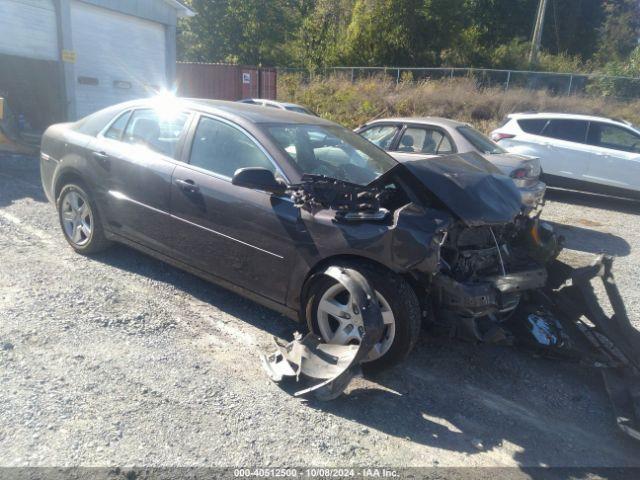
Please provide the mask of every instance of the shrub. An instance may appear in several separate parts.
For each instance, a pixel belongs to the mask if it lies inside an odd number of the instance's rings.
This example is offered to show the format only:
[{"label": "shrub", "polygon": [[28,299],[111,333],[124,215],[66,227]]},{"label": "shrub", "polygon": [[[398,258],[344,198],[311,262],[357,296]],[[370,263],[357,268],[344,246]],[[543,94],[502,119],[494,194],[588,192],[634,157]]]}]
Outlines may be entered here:
[{"label": "shrub", "polygon": [[602,115],[640,122],[640,101],[621,102],[606,98],[574,95],[570,96],[557,96],[545,91],[533,91],[515,88],[505,91],[501,88],[479,88],[472,79],[463,78],[415,82],[403,81],[396,83],[395,79],[383,75],[352,82],[344,76],[333,76],[326,78],[315,77],[304,83],[300,75],[280,74],[278,82],[279,99],[307,106],[323,117],[344,125],[349,128],[354,128],[373,118],[388,116],[439,116],[471,123],[483,131],[488,132],[497,127],[506,115],[513,112],[532,111],[548,111]]}]

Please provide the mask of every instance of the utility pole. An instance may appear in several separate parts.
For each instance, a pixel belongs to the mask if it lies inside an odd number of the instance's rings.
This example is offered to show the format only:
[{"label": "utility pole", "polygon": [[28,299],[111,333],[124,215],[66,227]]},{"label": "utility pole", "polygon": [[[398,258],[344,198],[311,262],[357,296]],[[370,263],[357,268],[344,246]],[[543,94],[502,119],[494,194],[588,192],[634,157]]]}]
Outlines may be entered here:
[{"label": "utility pole", "polygon": [[540,49],[545,14],[546,12],[547,0],[540,0],[539,2],[534,30],[532,40],[531,48],[529,56],[529,63],[532,64],[536,62],[538,53]]}]

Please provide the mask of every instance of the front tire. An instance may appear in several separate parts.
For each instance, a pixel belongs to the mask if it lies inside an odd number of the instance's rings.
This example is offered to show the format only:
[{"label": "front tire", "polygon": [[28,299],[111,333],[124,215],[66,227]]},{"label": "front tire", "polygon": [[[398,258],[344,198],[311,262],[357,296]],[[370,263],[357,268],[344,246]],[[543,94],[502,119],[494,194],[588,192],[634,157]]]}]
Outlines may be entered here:
[{"label": "front tire", "polygon": [[64,185],[58,197],[57,207],[60,224],[65,238],[71,247],[79,253],[87,255],[97,253],[109,247],[110,242],[106,239],[95,203],[87,192],[86,188],[76,183]]},{"label": "front tire", "polygon": [[[382,338],[373,348],[362,364],[369,370],[379,370],[392,366],[404,360],[415,346],[420,332],[421,319],[419,302],[414,290],[402,277],[382,268],[358,262],[340,262],[337,266],[356,270],[366,278],[376,294],[382,312],[384,327]],[[309,329],[328,343],[341,344],[358,344],[360,336],[357,328],[350,322],[349,293],[341,284],[327,276],[319,276],[309,288],[304,307],[305,316]]]}]

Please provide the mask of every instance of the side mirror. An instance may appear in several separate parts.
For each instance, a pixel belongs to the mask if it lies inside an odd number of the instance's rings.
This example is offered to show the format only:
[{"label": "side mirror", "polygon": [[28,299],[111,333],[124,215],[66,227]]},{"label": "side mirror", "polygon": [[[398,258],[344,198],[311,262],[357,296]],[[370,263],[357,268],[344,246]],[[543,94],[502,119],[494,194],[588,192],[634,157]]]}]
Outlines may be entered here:
[{"label": "side mirror", "polygon": [[277,181],[273,173],[268,169],[260,167],[248,167],[236,170],[232,179],[232,184],[243,187],[260,190],[276,194],[282,194],[285,190],[285,186]]}]

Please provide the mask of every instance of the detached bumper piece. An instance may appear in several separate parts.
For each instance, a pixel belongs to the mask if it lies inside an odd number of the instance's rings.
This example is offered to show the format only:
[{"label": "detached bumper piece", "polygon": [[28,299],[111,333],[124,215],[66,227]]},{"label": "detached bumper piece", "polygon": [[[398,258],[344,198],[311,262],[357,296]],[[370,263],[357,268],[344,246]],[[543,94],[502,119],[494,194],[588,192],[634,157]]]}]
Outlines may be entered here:
[{"label": "detached bumper piece", "polygon": [[[640,441],[640,332],[633,327],[628,318],[624,304],[616,285],[612,272],[613,258],[601,255],[591,265],[575,269],[557,260],[552,261],[548,267],[549,281],[545,289],[517,314],[514,320],[522,328],[528,328],[528,335],[518,335],[523,341],[549,351],[579,359],[585,364],[598,368],[602,374],[607,392],[612,403],[617,423],[623,432]],[[592,284],[597,279],[601,280],[613,313],[609,317],[602,308]]]},{"label": "detached bumper piece", "polygon": [[513,294],[517,294],[531,290],[544,287],[547,281],[547,273],[545,269],[536,269],[532,270],[512,273],[502,276],[490,277],[481,282],[475,283],[462,283],[444,275],[438,276],[434,281],[434,286],[438,288],[441,298],[441,304],[445,309],[472,317],[479,317],[504,308],[514,301]]},{"label": "detached bumper piece", "polygon": [[383,331],[383,321],[378,303],[371,287],[363,276],[354,270],[335,267],[330,267],[320,274],[331,277],[344,286],[350,292],[354,314],[358,309],[362,315],[362,325],[355,325],[364,331],[360,345],[334,345],[323,343],[322,339],[312,333],[303,336],[296,332],[293,342],[285,343],[275,337],[276,351],[268,356],[262,355],[262,364],[270,378],[278,383],[286,377],[295,377],[297,381],[305,384],[304,388],[293,394],[298,397],[312,392],[320,400],[330,400],[339,397],[353,378],[361,373],[360,363],[369,353],[371,349],[381,338]]}]

